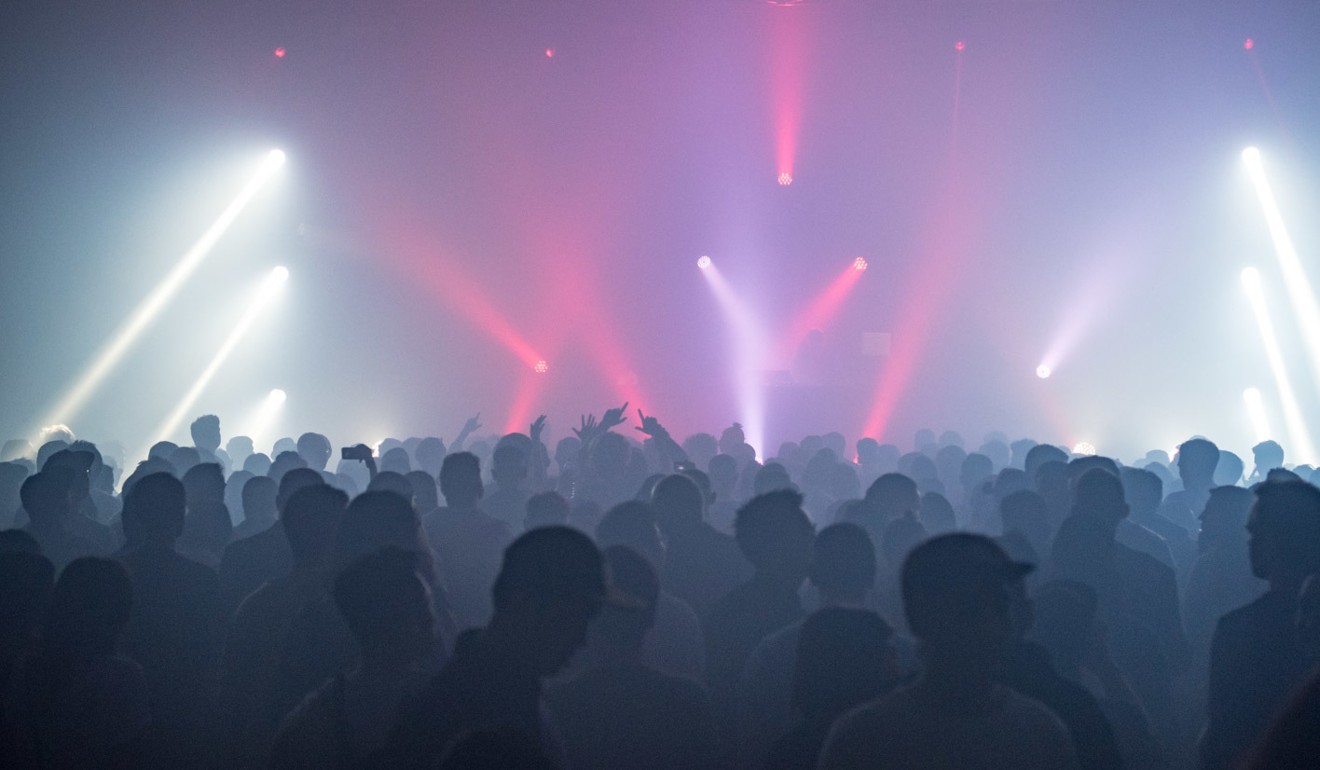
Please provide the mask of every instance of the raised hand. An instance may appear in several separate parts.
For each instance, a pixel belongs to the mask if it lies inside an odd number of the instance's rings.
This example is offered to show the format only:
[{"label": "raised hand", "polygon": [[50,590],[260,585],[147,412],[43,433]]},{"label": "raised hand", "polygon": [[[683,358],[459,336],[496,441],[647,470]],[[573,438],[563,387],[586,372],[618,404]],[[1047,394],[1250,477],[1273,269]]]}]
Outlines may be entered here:
[{"label": "raised hand", "polygon": [[605,412],[600,421],[600,429],[602,432],[607,431],[625,422],[627,418],[624,414],[629,404],[626,401],[621,407],[610,409]]},{"label": "raised hand", "polygon": [[645,416],[640,408],[637,411],[640,423],[642,423],[634,429],[651,437],[656,437],[660,435],[667,435],[667,432],[660,423],[654,416]]},{"label": "raised hand", "polygon": [[540,443],[540,438],[546,425],[547,415],[541,415],[529,426],[529,436],[534,443]]},{"label": "raised hand", "polygon": [[467,420],[461,432],[464,435],[469,435],[482,427],[479,421],[480,413],[478,412],[475,416]]},{"label": "raised hand", "polygon": [[580,418],[580,427],[572,429],[578,437],[584,446],[600,431],[594,415],[585,415]]}]

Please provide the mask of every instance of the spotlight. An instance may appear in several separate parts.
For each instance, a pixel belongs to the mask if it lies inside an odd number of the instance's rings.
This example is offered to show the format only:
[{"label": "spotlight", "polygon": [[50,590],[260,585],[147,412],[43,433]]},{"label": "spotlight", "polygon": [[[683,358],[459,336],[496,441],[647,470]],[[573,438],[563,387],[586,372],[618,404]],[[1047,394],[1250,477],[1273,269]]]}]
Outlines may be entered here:
[{"label": "spotlight", "polygon": [[779,174],[777,179],[779,186],[788,186],[792,184],[793,178],[789,172],[785,171]]},{"label": "spotlight", "polygon": [[1095,446],[1089,442],[1083,441],[1075,444],[1072,449],[1073,454],[1085,456],[1093,456],[1097,454],[1097,451]]},{"label": "spotlight", "polygon": [[555,54],[554,48],[546,48],[545,51],[545,56],[548,58],[553,58]]},{"label": "spotlight", "polygon": [[45,423],[69,422],[151,322],[161,312],[172,297],[206,258],[226,231],[270,177],[285,161],[285,154],[277,149],[267,154],[257,171],[220,215],[139,305],[68,391],[64,395]]},{"label": "spotlight", "polygon": [[1256,387],[1249,387],[1243,391],[1243,397],[1257,442],[1270,439],[1271,433],[1265,413],[1261,393]]},{"label": "spotlight", "polygon": [[1253,266],[1242,269],[1240,277],[1251,306],[1261,336],[1262,346],[1275,381],[1288,432],[1293,443],[1304,462],[1313,462],[1316,455],[1309,430],[1302,414],[1267,308],[1259,273]]},{"label": "spotlight", "polygon": [[955,42],[955,51],[962,52],[965,48],[965,44],[962,40]]},{"label": "spotlight", "polygon": [[285,57],[286,51],[283,47],[279,47],[275,49],[274,54],[277,59],[281,59]]},{"label": "spotlight", "polygon": [[548,370],[548,363],[544,360],[538,360],[533,367],[535,372],[539,374],[545,374]]},{"label": "spotlight", "polygon": [[271,302],[287,280],[289,274],[287,269],[282,266],[273,269],[266,279],[259,287],[241,318],[224,341],[204,370],[170,414],[157,429],[148,445],[167,439],[185,418],[212,379],[255,322],[264,308]]},{"label": "spotlight", "polygon": [[865,271],[869,266],[867,261],[862,257],[858,257],[854,260],[853,265],[854,269],[858,271]]},{"label": "spotlight", "polygon": [[702,255],[697,261],[697,265],[700,269],[704,270],[710,267],[712,263],[710,256]]},{"label": "spotlight", "polygon": [[1036,376],[1041,379],[1046,379],[1050,377],[1052,373],[1051,369],[1048,365],[1042,364],[1036,368]]},{"label": "spotlight", "polygon": [[1254,47],[1254,40],[1251,38],[1247,38],[1242,45],[1245,50],[1252,50]]},{"label": "spotlight", "polygon": [[276,388],[271,390],[268,395],[268,399],[271,403],[276,405],[283,404],[287,399],[287,393],[282,389]]}]

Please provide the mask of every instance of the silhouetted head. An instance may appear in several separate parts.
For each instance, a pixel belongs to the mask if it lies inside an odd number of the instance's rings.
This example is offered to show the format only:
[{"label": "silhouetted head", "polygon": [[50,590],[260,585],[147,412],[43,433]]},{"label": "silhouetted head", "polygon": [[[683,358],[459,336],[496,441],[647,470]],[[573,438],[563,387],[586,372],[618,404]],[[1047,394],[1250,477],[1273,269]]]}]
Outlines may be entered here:
[{"label": "silhouetted head", "polygon": [[809,575],[812,558],[812,549],[815,533],[813,525],[802,508],[802,495],[790,490],[780,490],[756,496],[738,510],[734,523],[734,531],[738,546],[758,575],[795,588]]},{"label": "silhouetted head", "polygon": [[435,510],[439,505],[439,497],[436,478],[422,470],[409,471],[406,478],[410,486],[411,498],[420,515]]},{"label": "silhouetted head", "polygon": [[33,458],[34,452],[31,443],[24,439],[9,439],[4,442],[3,447],[0,447],[0,462],[9,462],[17,460],[27,460]]},{"label": "silhouetted head", "polygon": [[61,573],[54,587],[43,637],[43,649],[54,659],[84,659],[92,656],[113,654],[119,636],[129,619],[133,601],[133,593],[129,575],[122,565],[110,559],[94,557],[84,557],[72,561]]},{"label": "silhouetted head", "polygon": [[500,486],[513,488],[519,486],[526,478],[528,474],[528,457],[526,452],[519,446],[511,442],[502,444],[495,449],[492,459],[491,475],[496,484]]},{"label": "silhouetted head", "polygon": [[446,447],[442,440],[436,437],[426,437],[419,442],[414,453],[414,458],[419,469],[427,473],[433,478],[438,477],[446,452]]},{"label": "silhouetted head", "polygon": [[256,475],[269,475],[273,464],[269,456],[264,453],[253,453],[246,457],[243,462],[242,468],[247,471]]},{"label": "silhouetted head", "polygon": [[955,510],[947,498],[942,494],[931,492],[921,495],[921,510],[920,521],[922,525],[929,534],[939,534],[956,530],[958,526]]},{"label": "silhouetted head", "polygon": [[122,515],[126,535],[130,541],[142,541],[170,545],[182,535],[184,525],[186,505],[186,494],[183,484],[172,475],[165,473],[154,473],[141,478],[125,496]]},{"label": "silhouetted head", "polygon": [[295,564],[304,567],[318,566],[326,562],[334,542],[338,526],[348,505],[347,495],[341,491],[323,484],[305,486],[293,493],[286,502],[281,522]]},{"label": "silhouetted head", "polygon": [[1073,514],[1093,519],[1110,528],[1114,528],[1129,512],[1121,482],[1115,474],[1098,468],[1085,472],[1077,482],[1074,491]]},{"label": "silhouetted head", "polygon": [[421,570],[429,583],[434,584],[435,580],[433,557],[418,516],[410,501],[391,491],[368,491],[359,495],[351,501],[340,520],[333,552],[333,565],[339,569],[360,557],[388,546],[417,553]]},{"label": "silhouetted head", "polygon": [[190,468],[184,475],[182,479],[189,507],[193,508],[204,505],[217,505],[223,503],[225,481],[222,468],[218,463],[201,463]]},{"label": "silhouetted head", "polygon": [[417,553],[388,547],[357,559],[342,570],[334,580],[333,591],[335,604],[349,629],[366,655],[383,650],[399,651],[403,660],[424,658],[434,649],[436,635],[431,593],[420,567]]},{"label": "silhouetted head", "polygon": [[1283,468],[1284,460],[1284,451],[1281,445],[1272,440],[1265,440],[1253,446],[1252,451],[1256,473],[1263,475],[1275,468]]},{"label": "silhouetted head", "polygon": [[815,537],[810,578],[825,603],[861,604],[874,586],[877,572],[875,549],[869,534],[860,525],[843,522],[824,527]]},{"label": "silhouetted head", "polygon": [[904,516],[918,517],[920,513],[920,498],[916,483],[909,477],[896,473],[888,473],[879,477],[866,491],[865,499],[874,511],[884,520]]},{"label": "silhouetted head", "polygon": [[599,522],[595,531],[595,538],[599,547],[625,546],[647,558],[658,572],[665,564],[665,546],[657,524],[655,512],[650,505],[637,501],[628,501],[612,507]]},{"label": "silhouetted head", "polygon": [[1015,641],[1018,630],[1013,617],[1014,592],[1020,589],[1022,579],[1034,569],[1031,565],[1013,562],[993,540],[981,535],[966,533],[952,533],[931,538],[911,551],[903,565],[901,581],[905,615],[912,633],[919,639],[928,662],[955,667],[984,668],[1005,654]]},{"label": "silhouetted head", "polygon": [[1177,460],[1178,472],[1186,490],[1206,490],[1212,486],[1215,469],[1219,461],[1219,449],[1214,443],[1202,438],[1193,438],[1180,445]]},{"label": "silhouetted head", "polygon": [[897,571],[910,551],[928,537],[928,533],[918,520],[909,516],[900,516],[889,521],[883,529],[880,540],[881,552],[890,571]]},{"label": "silhouetted head", "polygon": [[41,546],[32,534],[22,529],[11,528],[0,530],[0,554],[19,553],[41,554]]},{"label": "silhouetted head", "polygon": [[623,544],[603,548],[602,555],[607,567],[611,585],[619,601],[605,605],[592,624],[590,631],[591,645],[621,650],[639,650],[654,623],[659,594],[659,581],[655,569],[648,559]]},{"label": "silhouetted head", "polygon": [[735,422],[733,425],[723,431],[719,440],[719,446],[720,452],[727,454],[736,454],[746,442],[746,438],[741,424]]},{"label": "silhouetted head", "polygon": [[276,501],[278,486],[273,480],[265,476],[253,476],[244,483],[242,489],[243,509],[245,518],[257,522],[272,522],[279,516]]},{"label": "silhouetted head", "polygon": [[993,464],[989,457],[978,453],[971,453],[965,457],[960,467],[959,482],[965,493],[970,495],[977,486],[983,483],[993,475]]},{"label": "silhouetted head", "polygon": [[682,447],[690,460],[700,469],[709,469],[709,463],[719,452],[719,445],[714,436],[708,433],[697,433],[684,440]]},{"label": "silhouetted head", "polygon": [[278,483],[282,482],[283,476],[295,469],[308,469],[307,462],[295,451],[290,450],[277,453],[269,468],[267,474]]},{"label": "silhouetted head", "polygon": [[1250,537],[1249,552],[1253,575],[1275,583],[1292,584],[1294,591],[1305,577],[1320,570],[1320,489],[1300,481],[1268,482],[1258,485],[1255,490],[1256,500],[1252,508],[1247,526]]},{"label": "silhouetted head", "polygon": [[1219,487],[1211,490],[1204,509],[1200,515],[1201,529],[1198,541],[1198,550],[1203,552],[1213,546],[1221,544],[1231,548],[1240,548],[1244,545],[1251,508],[1256,498],[1251,490],[1238,487]]},{"label": "silhouetted head", "polygon": [[170,453],[168,460],[174,468],[176,475],[181,478],[189,470],[203,460],[200,450],[194,447],[186,446],[176,448]]},{"label": "silhouetted head", "polygon": [[1054,462],[1066,464],[1069,459],[1068,454],[1061,448],[1047,444],[1038,444],[1030,449],[1026,455],[1024,469],[1030,478],[1036,479],[1040,468],[1047,463]]},{"label": "silhouetted head", "polygon": [[518,538],[505,550],[502,565],[492,590],[495,614],[490,627],[507,627],[535,660],[531,661],[540,675],[547,676],[560,670],[584,642],[589,624],[599,612],[607,594],[604,564],[599,551],[586,535],[567,527],[546,527],[529,531]]},{"label": "silhouetted head", "polygon": [[897,675],[893,652],[889,645],[893,630],[878,614],[867,610],[837,607],[827,607],[814,613],[803,623],[797,649],[792,686],[791,702],[810,723],[825,723],[853,707],[884,694],[896,683]]},{"label": "silhouetted head", "polygon": [[399,495],[411,503],[413,499],[414,487],[405,474],[392,471],[381,471],[375,477],[371,479],[367,487],[368,491],[387,491]]},{"label": "silhouetted head", "polygon": [[168,441],[160,441],[153,444],[148,451],[148,459],[162,459],[168,461],[173,452],[178,449],[178,445]]},{"label": "silhouetted head", "polygon": [[577,464],[582,442],[576,436],[569,436],[559,440],[555,446],[554,459],[561,473],[567,468]]},{"label": "silhouetted head", "polygon": [[591,469],[600,477],[607,480],[617,480],[624,475],[629,461],[630,449],[628,442],[624,437],[608,431],[594,438],[590,446],[590,459]]},{"label": "silhouetted head", "polygon": [[1151,471],[1139,468],[1125,467],[1120,470],[1120,478],[1124,489],[1125,499],[1133,512],[1148,515],[1156,513],[1163,499],[1163,484],[1160,478]]},{"label": "silhouetted head", "polygon": [[570,514],[570,506],[567,500],[556,492],[550,491],[533,495],[528,498],[525,508],[524,529],[528,530],[546,526],[567,526]]},{"label": "silhouetted head", "polygon": [[232,436],[226,443],[226,452],[230,457],[232,462],[241,467],[246,460],[255,450],[254,444],[252,438],[244,435]]},{"label": "silhouetted head", "polygon": [[468,509],[475,507],[484,494],[484,486],[481,479],[480,462],[475,454],[468,452],[458,452],[447,456],[443,461],[439,479],[441,493],[444,497],[449,508]]},{"label": "silhouetted head", "polygon": [[24,509],[27,513],[34,528],[42,530],[63,530],[73,510],[73,472],[67,469],[56,468],[49,470],[45,470],[28,477],[20,486],[20,498]]},{"label": "silhouetted head", "polygon": [[190,424],[190,431],[194,447],[208,452],[214,455],[221,445],[221,431],[219,418],[215,415],[207,414],[197,418]]},{"label": "silhouetted head", "polygon": [[790,475],[784,466],[776,462],[768,462],[756,471],[753,486],[754,493],[758,495],[780,490],[794,490],[795,486],[792,481]]},{"label": "silhouetted head", "polygon": [[282,511],[288,500],[295,492],[306,487],[324,484],[324,480],[319,473],[308,468],[301,467],[292,469],[277,480],[278,488],[276,499],[277,508]]},{"label": "silhouetted head", "polygon": [[332,447],[328,438],[318,433],[307,432],[301,435],[297,440],[296,446],[298,455],[303,459],[307,467],[319,471],[325,470],[332,454]]},{"label": "silhouetted head", "polygon": [[656,521],[662,532],[669,536],[676,532],[689,529],[701,523],[704,506],[700,491],[692,480],[680,474],[672,474],[659,481],[653,491],[652,504],[656,517]]}]

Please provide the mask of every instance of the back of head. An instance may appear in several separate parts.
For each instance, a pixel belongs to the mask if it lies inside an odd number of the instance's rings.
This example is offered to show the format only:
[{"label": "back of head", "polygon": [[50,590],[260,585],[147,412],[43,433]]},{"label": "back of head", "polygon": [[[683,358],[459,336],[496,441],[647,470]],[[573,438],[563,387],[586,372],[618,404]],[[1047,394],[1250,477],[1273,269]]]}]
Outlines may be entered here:
[{"label": "back of head", "polygon": [[426,437],[419,442],[414,452],[414,456],[418,468],[434,478],[438,476],[441,467],[446,453],[446,447],[442,440],[436,437]]},{"label": "back of head", "polygon": [[1220,450],[1219,459],[1213,474],[1213,482],[1216,486],[1235,485],[1242,481],[1245,468],[1243,460],[1233,452],[1226,450]]},{"label": "back of head", "polygon": [[297,440],[296,445],[298,454],[312,470],[324,470],[332,454],[332,447],[328,437],[318,433],[309,432],[301,435]]},{"label": "back of head", "polygon": [[923,526],[929,534],[938,534],[958,529],[957,517],[953,506],[945,496],[938,493],[929,492],[921,496],[921,513],[920,520]]},{"label": "back of head", "polygon": [[1117,476],[1106,470],[1095,468],[1082,475],[1077,482],[1074,491],[1073,514],[1094,518],[1107,524],[1117,525],[1129,513],[1121,482]]},{"label": "back of head", "polygon": [[281,512],[292,495],[303,488],[323,484],[324,480],[317,472],[308,468],[293,468],[276,480],[278,484],[278,491],[276,497],[276,506]]},{"label": "back of head", "polygon": [[1066,452],[1060,448],[1049,444],[1038,444],[1030,449],[1026,454],[1024,471],[1033,479],[1037,478],[1037,473],[1042,465],[1051,462],[1067,463],[1069,458]]},{"label": "back of head", "polygon": [[1271,440],[1265,440],[1255,445],[1252,449],[1256,470],[1263,474],[1275,468],[1283,467],[1284,457],[1284,450],[1278,442]]},{"label": "back of head", "polygon": [[354,498],[348,506],[340,522],[335,544],[335,565],[343,566],[363,555],[387,546],[429,555],[430,551],[422,532],[419,518],[410,501],[395,493],[386,491],[367,491]]},{"label": "back of head", "polygon": [[671,474],[657,483],[652,495],[652,504],[656,517],[656,521],[661,530],[667,534],[680,531],[695,526],[702,521],[703,503],[700,490],[692,480],[680,474]]},{"label": "back of head", "polygon": [[1126,500],[1132,510],[1144,513],[1157,511],[1163,499],[1163,483],[1159,476],[1148,470],[1130,467],[1123,467],[1120,472],[1120,477],[1124,490]]},{"label": "back of head", "polygon": [[826,602],[862,600],[875,585],[877,567],[874,546],[866,530],[853,523],[842,522],[825,527],[815,537],[810,578]]},{"label": "back of head", "polygon": [[437,483],[434,477],[422,470],[415,470],[410,472],[405,476],[411,488],[411,493],[415,506],[419,512],[429,512],[438,507],[439,501]]},{"label": "back of head", "polygon": [[1014,630],[1010,612],[1009,586],[1031,572],[1032,566],[1013,562],[993,540],[980,534],[952,533],[931,538],[911,551],[903,565],[901,583],[905,615],[914,635],[943,661],[976,665],[1003,654],[1013,639]]},{"label": "back of head", "polygon": [[381,471],[375,477],[371,479],[367,487],[368,491],[385,491],[392,492],[412,502],[414,494],[414,487],[405,474],[393,471]]},{"label": "back of head", "polygon": [[753,490],[755,494],[760,495],[779,490],[790,490],[794,488],[790,475],[783,465],[776,462],[768,462],[758,469],[754,477]]},{"label": "back of head", "polygon": [[200,463],[192,467],[183,475],[182,480],[189,506],[194,507],[204,504],[216,504],[223,501],[224,487],[224,475],[221,466],[217,463]]},{"label": "back of head", "polygon": [[595,538],[599,547],[625,546],[649,559],[658,571],[664,564],[664,545],[657,525],[655,512],[650,505],[637,501],[628,501],[611,507],[595,528]]},{"label": "back of head", "polygon": [[878,614],[868,610],[834,607],[828,607],[815,612],[803,623],[798,645],[792,688],[792,702],[810,722],[817,723],[830,719],[857,705],[880,696],[893,685],[895,678],[889,647],[892,629]]},{"label": "back of head", "polygon": [[918,515],[920,508],[920,499],[916,483],[910,477],[897,473],[889,473],[881,476],[866,490],[865,499],[882,518],[892,518],[905,514]]},{"label": "back of head", "polygon": [[1187,488],[1208,487],[1213,481],[1214,472],[1219,460],[1219,449],[1215,444],[1203,438],[1193,438],[1179,445],[1177,463],[1179,474]]},{"label": "back of head", "polygon": [[445,498],[447,505],[454,508],[466,508],[474,506],[482,498],[483,488],[480,473],[480,462],[475,454],[468,452],[458,452],[447,456],[442,463],[439,480],[441,493]]},{"label": "back of head", "polygon": [[538,605],[593,597],[598,607],[605,594],[605,574],[601,553],[586,535],[567,527],[544,527],[525,533],[513,541],[505,550],[500,571],[493,587],[494,604],[497,612],[508,608],[521,599],[530,599]]},{"label": "back of head", "polygon": [[116,560],[94,557],[85,557],[74,560],[64,568],[54,588],[43,640],[43,648],[54,660],[112,654],[119,634],[129,620],[133,597],[132,587],[127,571]]},{"label": "back of head", "polygon": [[139,479],[125,497],[123,508],[123,518],[126,534],[131,530],[136,537],[155,542],[171,544],[182,534],[186,507],[186,496],[183,484],[172,475],[165,473],[154,473]]},{"label": "back of head", "polygon": [[288,541],[295,565],[313,565],[323,563],[333,544],[338,526],[348,505],[347,495],[341,491],[324,484],[305,486],[293,493],[286,503],[281,520],[281,525]]},{"label": "back of head", "polygon": [[276,502],[278,491],[278,486],[273,479],[264,476],[253,476],[244,483],[242,491],[243,510],[246,517],[255,521],[262,521],[273,520],[278,514]]},{"label": "back of head", "polygon": [[[1251,534],[1251,553],[1253,568],[1259,577],[1269,578],[1281,574],[1299,579],[1320,570],[1320,489],[1302,481],[1265,482],[1255,488],[1256,501],[1252,509],[1248,528]],[[1261,559],[1266,551],[1269,559]]]},{"label": "back of head", "polygon": [[529,497],[525,505],[525,517],[524,521],[525,529],[547,526],[562,526],[567,525],[570,513],[570,506],[567,500],[557,492],[550,491],[536,494]]},{"label": "back of head", "polygon": [[271,463],[267,474],[277,481],[277,483],[282,483],[284,476],[296,469],[309,469],[306,462],[296,451],[288,450],[277,453]]},{"label": "back of head", "polygon": [[1256,498],[1252,490],[1239,487],[1226,486],[1216,488],[1211,490],[1204,509],[1200,515],[1202,527],[1198,544],[1202,551],[1216,542],[1235,543],[1237,548],[1246,539],[1246,529],[1251,508]]},{"label": "back of head", "polygon": [[213,453],[219,448],[221,441],[220,419],[216,416],[207,414],[199,417],[190,424],[190,433],[195,447]]},{"label": "back of head", "polygon": [[1093,470],[1102,470],[1116,477],[1119,475],[1119,469],[1116,463],[1110,458],[1099,455],[1085,455],[1072,460],[1068,463],[1069,477],[1074,484],[1084,475]]},{"label": "back of head", "polygon": [[333,597],[338,610],[361,647],[370,648],[406,646],[414,649],[422,655],[434,637],[434,622],[430,592],[420,571],[417,553],[394,548],[385,548],[355,560],[342,570],[333,583]]},{"label": "back of head", "polygon": [[512,441],[498,445],[492,456],[491,476],[497,484],[515,486],[525,479],[528,473],[528,456],[522,447]]},{"label": "back of head", "polygon": [[802,580],[809,574],[814,527],[802,508],[802,494],[789,490],[780,490],[756,496],[738,510],[734,523],[735,535],[739,548],[758,573]]},{"label": "back of head", "polygon": [[618,595],[628,600],[605,606],[594,622],[592,633],[592,640],[614,648],[635,649],[641,646],[646,635],[653,625],[659,594],[659,583],[655,569],[646,558],[626,546],[616,545],[604,549],[602,554],[608,569],[611,584]]},{"label": "back of head", "polygon": [[67,469],[58,468],[38,472],[25,479],[20,488],[20,499],[24,508],[33,524],[45,528],[62,527],[71,510],[73,473]]}]

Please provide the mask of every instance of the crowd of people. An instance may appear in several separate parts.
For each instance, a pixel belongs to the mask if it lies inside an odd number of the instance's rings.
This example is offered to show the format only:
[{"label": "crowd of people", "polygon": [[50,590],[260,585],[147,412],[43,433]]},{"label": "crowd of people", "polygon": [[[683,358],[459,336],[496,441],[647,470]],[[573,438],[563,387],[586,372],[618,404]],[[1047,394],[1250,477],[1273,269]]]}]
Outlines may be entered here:
[{"label": "crowd of people", "polygon": [[484,437],[476,417],[447,445],[435,436],[341,449],[316,432],[278,441],[268,455],[240,435],[224,443],[216,416],[197,418],[188,447],[161,441],[136,467],[59,427],[38,444],[6,442],[0,468],[0,763],[10,767],[847,768],[1251,768],[1315,766],[1320,754],[1320,470],[1287,465],[1278,443],[1261,442],[1248,463],[1201,437],[1126,463],[994,434],[972,450],[958,434],[920,431],[910,452],[864,437],[850,448],[840,433],[807,436],[760,461],[738,426],[676,442],[656,418],[638,412],[631,432],[626,405],[582,420],[571,436],[546,446],[544,416],[522,433]]}]

